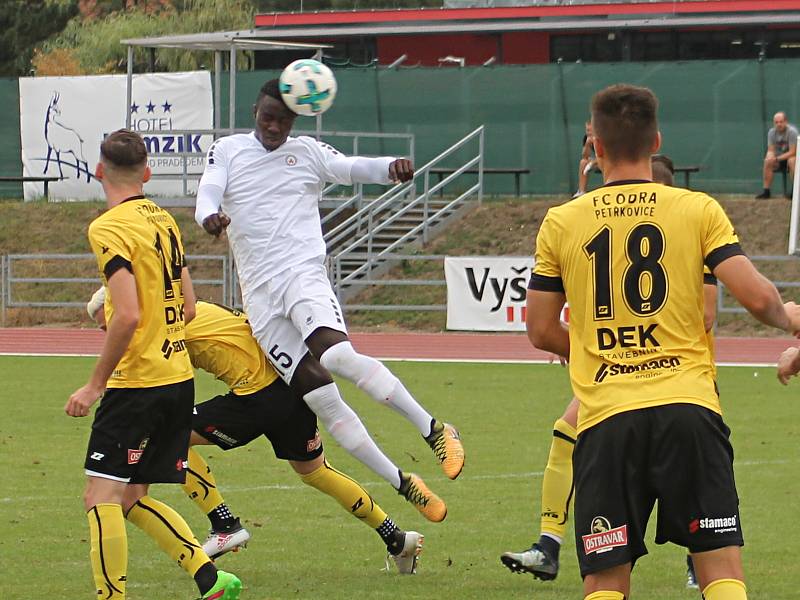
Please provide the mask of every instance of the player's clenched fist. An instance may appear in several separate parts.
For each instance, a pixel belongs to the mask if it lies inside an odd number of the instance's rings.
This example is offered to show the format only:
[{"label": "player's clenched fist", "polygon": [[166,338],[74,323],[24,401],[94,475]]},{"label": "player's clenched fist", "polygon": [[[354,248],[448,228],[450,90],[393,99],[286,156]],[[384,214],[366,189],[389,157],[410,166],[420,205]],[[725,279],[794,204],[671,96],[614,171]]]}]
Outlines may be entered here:
[{"label": "player's clenched fist", "polygon": [[206,232],[217,237],[219,236],[230,223],[230,217],[221,212],[207,216],[203,221],[202,225]]},{"label": "player's clenched fist", "polygon": [[88,416],[91,406],[102,396],[104,390],[99,390],[88,384],[73,392],[66,404],[64,410],[69,416],[76,417]]},{"label": "player's clenched fist", "polygon": [[414,169],[411,160],[407,159],[397,159],[390,164],[389,169],[389,179],[394,182],[405,182],[411,180],[414,174]]},{"label": "player's clenched fist", "polygon": [[779,380],[783,385],[787,385],[790,378],[797,375],[800,370],[800,348],[794,347],[789,347],[781,355],[778,361],[777,374]]}]

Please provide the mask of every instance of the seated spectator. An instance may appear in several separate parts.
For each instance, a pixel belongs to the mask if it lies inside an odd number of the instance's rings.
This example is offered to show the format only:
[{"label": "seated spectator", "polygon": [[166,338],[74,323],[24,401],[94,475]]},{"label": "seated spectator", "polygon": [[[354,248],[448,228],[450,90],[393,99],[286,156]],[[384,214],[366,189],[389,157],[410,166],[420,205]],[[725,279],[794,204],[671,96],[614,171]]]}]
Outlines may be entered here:
[{"label": "seated spectator", "polygon": [[592,169],[597,166],[597,161],[594,153],[592,124],[588,120],[585,124],[585,135],[583,136],[581,157],[579,162],[578,185],[578,189],[572,198],[576,198],[586,193],[588,176]]},{"label": "seated spectator", "polygon": [[796,156],[798,131],[793,125],[789,124],[784,112],[777,112],[773,119],[774,126],[768,131],[768,147],[763,166],[763,192],[755,197],[759,199],[770,199],[770,189],[773,177],[775,172],[788,172],[793,181]]}]

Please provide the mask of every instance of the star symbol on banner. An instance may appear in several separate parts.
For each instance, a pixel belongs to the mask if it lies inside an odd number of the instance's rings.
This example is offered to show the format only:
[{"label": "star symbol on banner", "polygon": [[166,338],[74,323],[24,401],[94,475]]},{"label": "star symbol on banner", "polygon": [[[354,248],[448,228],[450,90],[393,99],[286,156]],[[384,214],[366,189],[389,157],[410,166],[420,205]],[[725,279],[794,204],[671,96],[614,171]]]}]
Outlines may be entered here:
[{"label": "star symbol on banner", "polygon": [[130,109],[131,113],[137,113],[138,111],[139,106],[134,102],[131,106]]},{"label": "star symbol on banner", "polygon": [[165,102],[161,105],[163,108],[164,112],[170,112],[171,110],[172,105],[167,101],[169,100],[165,100]]},{"label": "star symbol on banner", "polygon": [[146,105],[148,114],[149,113],[153,113],[155,108],[155,105],[151,102],[153,101],[149,101],[147,105]]}]

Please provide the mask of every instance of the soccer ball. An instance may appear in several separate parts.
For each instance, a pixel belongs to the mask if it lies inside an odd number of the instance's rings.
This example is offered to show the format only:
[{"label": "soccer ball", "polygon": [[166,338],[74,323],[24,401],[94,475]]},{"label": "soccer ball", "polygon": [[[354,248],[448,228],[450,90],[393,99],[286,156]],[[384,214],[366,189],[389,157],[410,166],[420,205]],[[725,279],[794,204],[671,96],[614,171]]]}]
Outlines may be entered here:
[{"label": "soccer ball", "polygon": [[293,62],[284,69],[279,79],[279,88],[282,98],[290,109],[299,115],[314,116],[322,114],[332,105],[337,89],[336,81],[332,71],[325,65],[318,61],[311,59],[301,59]]}]

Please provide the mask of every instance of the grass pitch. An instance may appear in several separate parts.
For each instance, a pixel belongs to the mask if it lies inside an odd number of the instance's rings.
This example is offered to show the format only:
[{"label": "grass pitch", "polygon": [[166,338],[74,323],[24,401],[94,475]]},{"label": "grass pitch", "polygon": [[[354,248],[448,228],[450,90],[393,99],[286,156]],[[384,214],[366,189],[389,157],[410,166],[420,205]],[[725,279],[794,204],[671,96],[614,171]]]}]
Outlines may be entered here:
[{"label": "grass pitch", "polygon": [[[220,558],[219,567],[238,573],[245,584],[242,600],[387,598],[396,599],[576,599],[582,597],[571,532],[562,552],[562,569],[556,582],[542,583],[526,575],[513,575],[498,562],[502,551],[525,549],[538,534],[539,490],[553,425],[571,396],[565,371],[557,366],[396,362],[391,367],[432,413],[458,425],[468,454],[465,470],[455,483],[445,479],[424,442],[403,418],[376,404],[350,386],[343,386],[344,393],[388,455],[404,469],[416,471],[449,503],[449,517],[441,524],[430,524],[388,486],[326,438],[326,453],[333,465],[359,480],[402,528],[424,532],[426,539],[417,577],[384,572],[384,547],[375,533],[346,514],[333,500],[303,485],[287,464],[276,460],[268,443],[261,439],[242,449],[226,452],[203,448],[229,506],[244,520],[254,536],[247,550]],[[0,579],[4,598],[92,598],[93,587],[88,557],[88,527],[82,506],[83,460],[91,420],[69,418],[61,410],[69,394],[86,381],[93,359],[1,357],[0,424]],[[772,369],[720,368],[720,384],[726,421],[732,429],[745,539],[744,557],[750,600],[789,600],[797,597],[800,528],[798,468],[798,386],[781,388]],[[157,549],[150,539],[129,525],[128,597],[132,600],[190,599],[197,596],[192,580]],[[684,589],[684,550],[671,546],[656,546],[650,541],[650,554],[640,561],[633,574],[633,598],[665,600],[699,598],[699,592]],[[177,486],[153,486],[151,493],[180,511],[202,542],[208,522]],[[197,375],[197,399],[202,400],[222,391],[221,385],[205,375]]]}]

